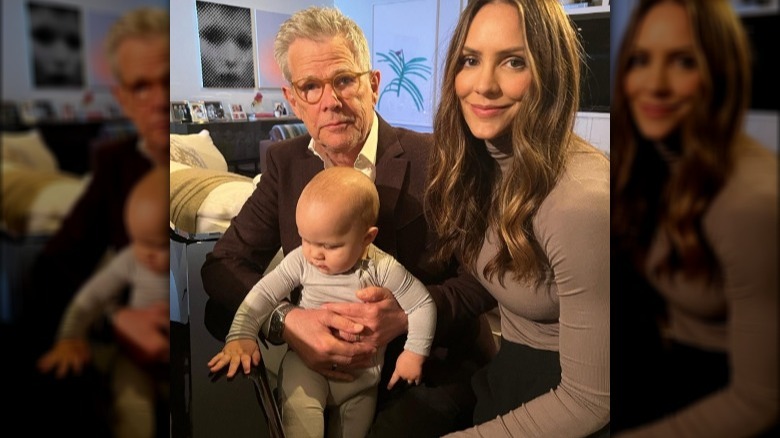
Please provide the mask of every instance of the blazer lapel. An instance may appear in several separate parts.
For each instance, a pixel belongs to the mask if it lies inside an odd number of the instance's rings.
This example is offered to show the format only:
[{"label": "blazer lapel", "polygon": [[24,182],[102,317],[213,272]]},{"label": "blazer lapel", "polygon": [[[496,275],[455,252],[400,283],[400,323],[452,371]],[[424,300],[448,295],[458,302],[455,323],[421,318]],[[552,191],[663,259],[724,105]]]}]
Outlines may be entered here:
[{"label": "blazer lapel", "polygon": [[396,247],[394,238],[396,226],[395,215],[400,193],[409,170],[408,161],[403,155],[404,151],[396,135],[395,130],[380,117],[378,117],[379,125],[375,183],[380,196],[379,228],[381,237],[384,228],[385,232],[381,239],[383,243],[380,247],[387,252],[394,255]]},{"label": "blazer lapel", "polygon": [[300,148],[300,155],[296,159],[296,168],[299,170],[300,174],[304,176],[304,180],[307,182],[317,173],[324,169],[324,165],[323,161],[307,148],[307,146],[312,138],[307,134],[300,139],[302,145],[304,146]]}]

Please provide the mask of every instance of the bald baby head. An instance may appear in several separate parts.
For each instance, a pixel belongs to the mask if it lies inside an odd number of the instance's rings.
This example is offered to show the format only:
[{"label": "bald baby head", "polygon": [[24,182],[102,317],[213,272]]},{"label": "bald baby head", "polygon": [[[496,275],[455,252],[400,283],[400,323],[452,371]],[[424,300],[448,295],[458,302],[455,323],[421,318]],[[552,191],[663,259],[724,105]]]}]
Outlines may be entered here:
[{"label": "bald baby head", "polygon": [[338,209],[342,210],[345,218],[359,219],[364,226],[370,227],[376,224],[379,208],[379,200],[378,193],[374,184],[369,178],[354,168],[346,167],[332,167],[323,170],[314,176],[303,190],[298,202],[298,209],[302,208],[302,205],[320,202],[329,204]]},{"label": "bald baby head", "polygon": [[125,205],[125,223],[133,246],[134,252],[139,261],[154,271],[163,272],[168,269],[169,245],[168,241],[169,217],[169,174],[167,169],[157,167],[150,171],[138,181],[132,190]]}]

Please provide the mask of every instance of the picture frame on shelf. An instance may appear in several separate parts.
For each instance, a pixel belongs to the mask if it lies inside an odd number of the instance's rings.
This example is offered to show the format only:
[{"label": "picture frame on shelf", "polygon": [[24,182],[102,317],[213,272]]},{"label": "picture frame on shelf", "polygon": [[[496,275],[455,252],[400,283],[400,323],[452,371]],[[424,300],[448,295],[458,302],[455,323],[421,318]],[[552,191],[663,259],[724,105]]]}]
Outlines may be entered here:
[{"label": "picture frame on shelf", "polygon": [[23,123],[28,125],[55,120],[55,112],[52,102],[45,100],[29,100],[21,103],[20,108],[20,116]]},{"label": "picture frame on shelf", "polygon": [[284,102],[280,101],[275,101],[274,104],[274,117],[285,117],[289,115],[286,105],[284,105]]},{"label": "picture frame on shelf", "polygon": [[78,119],[78,114],[77,109],[74,104],[69,102],[65,102],[60,105],[58,112],[58,119],[65,121],[72,121]]},{"label": "picture frame on shelf", "polygon": [[205,123],[209,121],[206,111],[205,105],[204,101],[198,100],[200,101],[189,101],[189,107],[192,120],[193,123]]},{"label": "picture frame on shelf", "polygon": [[171,122],[187,123],[192,122],[192,119],[189,106],[187,101],[174,101],[170,103],[171,111]]},{"label": "picture frame on shelf", "polygon": [[0,123],[4,127],[16,127],[22,125],[22,121],[21,117],[18,103],[13,101],[2,101],[2,107],[0,110]]},{"label": "picture frame on shelf", "polygon": [[206,111],[207,116],[209,121],[222,121],[226,120],[226,117],[222,102],[218,101],[205,101],[204,103]]},{"label": "picture frame on shelf", "polygon": [[230,105],[231,115],[231,120],[240,120],[247,121],[247,115],[243,108],[241,104],[234,103]]}]

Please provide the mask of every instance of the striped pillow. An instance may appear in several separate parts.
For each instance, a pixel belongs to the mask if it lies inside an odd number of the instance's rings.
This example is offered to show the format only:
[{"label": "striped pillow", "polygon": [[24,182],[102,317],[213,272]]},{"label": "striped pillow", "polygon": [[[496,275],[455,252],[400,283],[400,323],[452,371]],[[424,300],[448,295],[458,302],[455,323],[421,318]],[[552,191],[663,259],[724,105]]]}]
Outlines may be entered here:
[{"label": "striped pillow", "polygon": [[307,133],[307,129],[303,123],[295,123],[291,124],[278,124],[273,126],[270,131],[269,135],[270,139],[276,141],[288,139],[302,135]]}]

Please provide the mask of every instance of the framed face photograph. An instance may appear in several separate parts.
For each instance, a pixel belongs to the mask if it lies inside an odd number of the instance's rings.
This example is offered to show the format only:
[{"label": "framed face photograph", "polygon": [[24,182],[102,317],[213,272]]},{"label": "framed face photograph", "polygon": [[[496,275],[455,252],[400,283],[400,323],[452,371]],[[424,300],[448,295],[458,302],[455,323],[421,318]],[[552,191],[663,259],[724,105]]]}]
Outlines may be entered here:
[{"label": "framed face photograph", "polygon": [[204,103],[207,115],[209,121],[222,121],[226,119],[225,114],[223,107],[222,102],[216,101],[205,101]]},{"label": "framed face photograph", "polygon": [[85,85],[84,72],[84,37],[82,33],[82,17],[81,10],[76,7],[55,4],[32,2],[28,2],[27,6],[29,43],[30,49],[32,85],[37,88],[80,88]]},{"label": "framed face photograph", "polygon": [[206,111],[205,107],[205,103],[202,101],[190,101],[189,104],[190,112],[192,119],[192,123],[203,123],[209,121]]},{"label": "framed face photograph", "polygon": [[255,88],[254,55],[251,16],[251,9],[203,1],[195,1],[196,7],[200,47],[203,87],[210,88]]},{"label": "framed face photograph", "polygon": [[192,122],[192,119],[189,107],[187,101],[175,101],[171,103],[171,121],[176,122],[185,123]]}]

